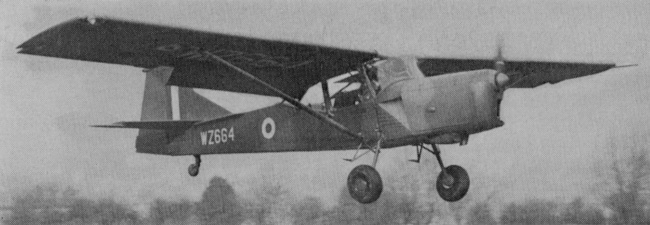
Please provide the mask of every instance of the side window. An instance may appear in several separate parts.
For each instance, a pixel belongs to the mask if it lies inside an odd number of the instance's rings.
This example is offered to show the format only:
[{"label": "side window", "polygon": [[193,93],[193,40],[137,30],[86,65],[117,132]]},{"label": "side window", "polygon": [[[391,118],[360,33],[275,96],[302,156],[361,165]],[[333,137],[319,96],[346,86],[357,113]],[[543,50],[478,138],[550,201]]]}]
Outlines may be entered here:
[{"label": "side window", "polygon": [[355,89],[355,90],[346,91],[342,91],[338,93],[334,97],[334,107],[337,108],[342,108],[355,105],[359,103],[359,89]]}]

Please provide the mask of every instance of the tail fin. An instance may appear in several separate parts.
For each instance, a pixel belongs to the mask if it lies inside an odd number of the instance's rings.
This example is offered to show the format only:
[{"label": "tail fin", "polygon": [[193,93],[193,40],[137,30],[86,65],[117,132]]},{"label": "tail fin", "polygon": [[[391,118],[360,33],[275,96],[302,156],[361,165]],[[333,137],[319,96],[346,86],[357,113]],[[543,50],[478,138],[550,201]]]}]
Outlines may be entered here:
[{"label": "tail fin", "polygon": [[[196,93],[192,88],[176,87],[171,87],[166,85],[167,81],[171,75],[173,68],[169,67],[159,67],[146,71],[145,87],[141,115],[141,121],[168,121],[172,120],[191,121],[201,121],[213,119],[230,115],[231,113],[222,107]],[[183,131],[175,129],[167,130],[140,129],[136,142],[136,148],[137,152],[158,154],[170,154],[167,144],[173,141]]]},{"label": "tail fin", "polygon": [[167,67],[160,67],[145,72],[146,74],[144,92],[141,115],[141,121],[150,121],[171,120],[173,119],[172,110],[171,87],[165,85],[171,74],[173,68]]}]

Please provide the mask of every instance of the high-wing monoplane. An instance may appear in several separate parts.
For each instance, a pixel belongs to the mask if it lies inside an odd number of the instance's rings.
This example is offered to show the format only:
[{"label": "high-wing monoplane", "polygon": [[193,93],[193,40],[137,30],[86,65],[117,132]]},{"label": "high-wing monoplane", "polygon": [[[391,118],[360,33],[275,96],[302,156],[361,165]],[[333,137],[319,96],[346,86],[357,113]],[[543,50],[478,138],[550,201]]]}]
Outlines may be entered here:
[{"label": "high-wing monoplane", "polygon": [[[418,162],[423,151],[433,152],[441,169],[437,179],[437,192],[445,201],[458,201],[468,192],[470,181],[466,170],[456,165],[444,166],[438,144],[467,144],[470,135],[499,127],[504,124],[500,118],[500,103],[507,88],[529,88],[601,72],[617,66],[612,63],[584,62],[562,62],[503,59],[500,45],[495,58],[488,59],[393,56],[382,55],[375,52],[288,41],[275,40],[201,31],[108,18],[87,17],[70,20],[42,32],[19,46],[19,53],[140,67],[146,72],[141,120],[115,123],[98,127],[139,129],[135,147],[137,152],[174,156],[193,155],[196,161],[187,168],[191,177],[199,174],[200,155],[300,151],[358,150],[348,161],[354,161],[368,153],[374,153],[372,164],[356,166],[347,177],[347,186],[352,197],[362,203],[371,203],[378,199],[382,191],[382,180],[375,167],[381,149],[414,145]],[[207,90],[218,90],[280,97],[283,101],[274,105],[244,113],[231,113],[202,94]],[[299,100],[309,88],[320,84],[323,94],[323,105],[304,104]],[[346,85],[338,90],[331,90],[328,80],[343,74],[348,76],[336,82]]]}]

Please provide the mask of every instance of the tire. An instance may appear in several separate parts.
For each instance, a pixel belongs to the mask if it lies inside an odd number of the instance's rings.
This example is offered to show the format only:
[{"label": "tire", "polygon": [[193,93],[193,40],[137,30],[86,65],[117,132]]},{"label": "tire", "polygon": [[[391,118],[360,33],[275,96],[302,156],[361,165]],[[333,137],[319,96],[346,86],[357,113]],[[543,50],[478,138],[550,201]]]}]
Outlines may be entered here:
[{"label": "tire", "polygon": [[446,201],[450,202],[454,202],[459,200],[463,198],[467,193],[469,188],[470,182],[468,174],[465,169],[459,166],[455,165],[451,165],[446,167],[446,171],[449,175],[453,177],[454,181],[451,186],[445,186],[443,183],[443,173],[441,172],[438,176],[436,186],[437,191],[441,198]]},{"label": "tire", "polygon": [[376,169],[368,165],[359,165],[352,170],[349,175],[347,179],[347,184],[349,192],[352,198],[359,202],[363,204],[371,203],[377,200],[380,196],[382,192],[383,188],[383,184],[380,176]]},{"label": "tire", "polygon": [[199,171],[199,167],[194,164],[191,164],[188,168],[188,172],[190,176],[194,177],[198,175]]}]

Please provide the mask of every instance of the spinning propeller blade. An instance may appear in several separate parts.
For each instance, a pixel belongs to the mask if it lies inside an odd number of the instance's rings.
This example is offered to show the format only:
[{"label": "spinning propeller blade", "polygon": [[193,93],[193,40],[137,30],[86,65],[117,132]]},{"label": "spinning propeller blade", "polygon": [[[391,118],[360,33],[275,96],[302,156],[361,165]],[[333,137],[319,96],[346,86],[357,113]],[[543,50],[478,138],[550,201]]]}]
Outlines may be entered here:
[{"label": "spinning propeller blade", "polygon": [[504,45],[503,36],[499,35],[497,38],[497,50],[496,55],[494,59],[494,68],[496,71],[494,78],[494,82],[496,86],[500,89],[504,90],[508,84],[510,79],[506,73],[506,68],[505,61],[503,55],[503,47]]}]

